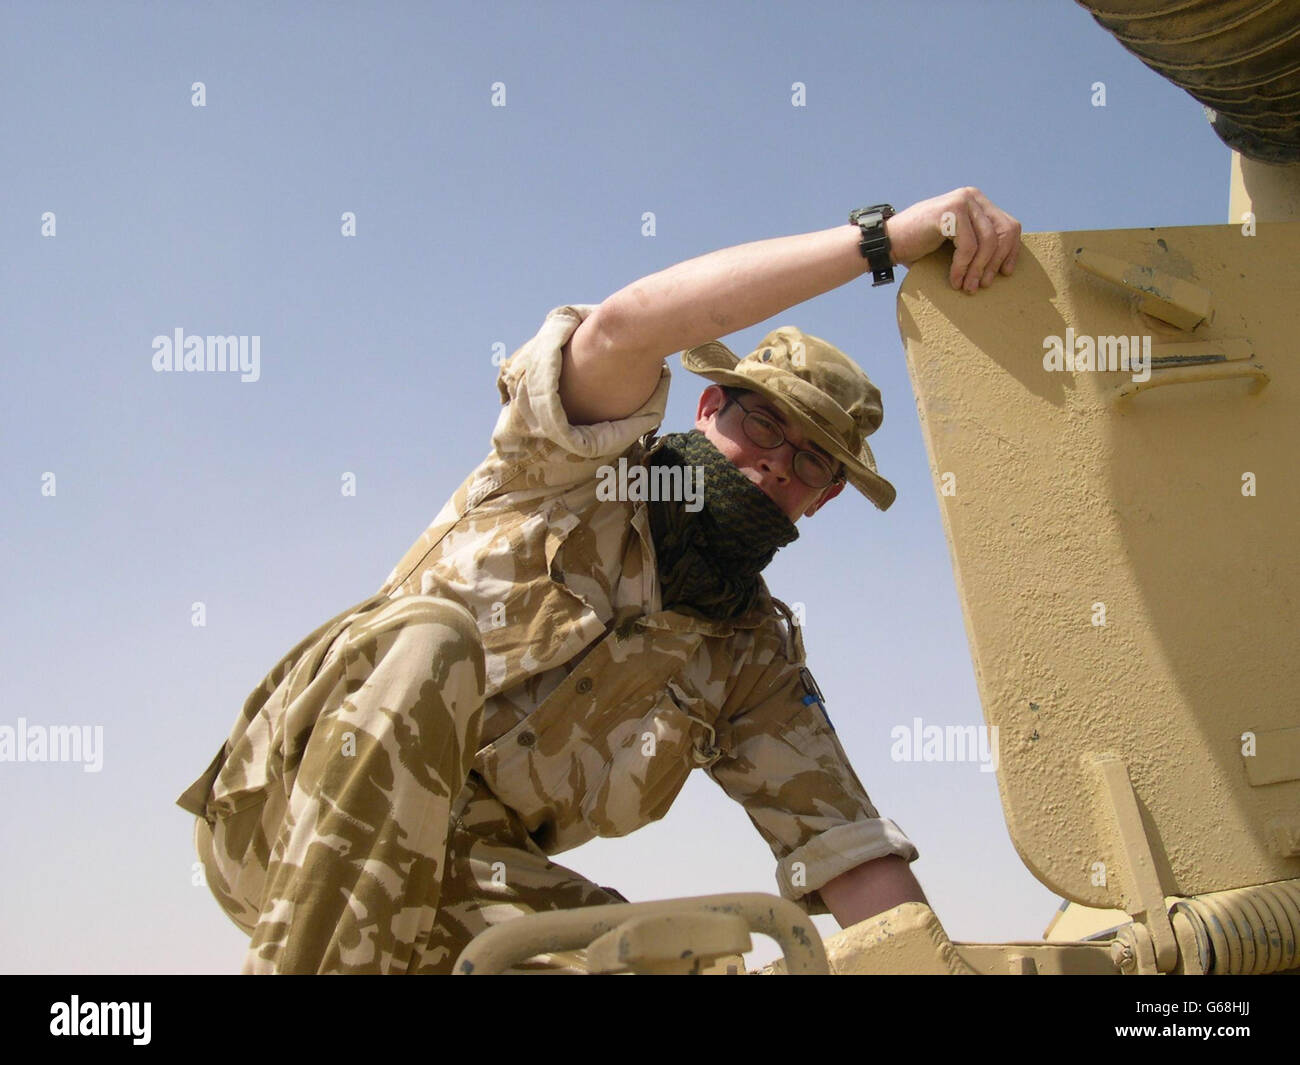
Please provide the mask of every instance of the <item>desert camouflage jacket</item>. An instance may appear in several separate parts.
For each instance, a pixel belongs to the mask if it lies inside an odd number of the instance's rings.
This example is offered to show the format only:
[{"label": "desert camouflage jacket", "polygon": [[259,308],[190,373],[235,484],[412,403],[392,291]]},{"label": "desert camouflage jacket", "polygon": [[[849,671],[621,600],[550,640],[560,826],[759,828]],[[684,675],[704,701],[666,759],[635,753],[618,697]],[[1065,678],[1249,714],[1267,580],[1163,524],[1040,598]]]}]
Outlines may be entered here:
[{"label": "desert camouflage jacket", "polygon": [[702,767],[747,813],[776,856],[780,892],[812,913],[828,912],[816,889],[867,860],[893,853],[914,860],[917,850],[893,822],[878,815],[835,736],[805,664],[800,631],[785,606],[765,593],[750,614],[726,623],[662,610],[646,503],[599,498],[600,467],[641,458],[664,415],[671,373],[665,365],[657,389],[640,410],[624,419],[585,426],[569,425],[557,393],[563,346],[594,305],[559,307],[548,314],[539,332],[503,365],[498,381],[503,405],[487,459],[473,471],[390,575],[380,594],[445,594],[466,605],[479,621],[488,667],[484,730],[475,770],[503,802],[517,810],[541,849],[554,855],[599,836],[621,836],[665,815],[692,768]]}]

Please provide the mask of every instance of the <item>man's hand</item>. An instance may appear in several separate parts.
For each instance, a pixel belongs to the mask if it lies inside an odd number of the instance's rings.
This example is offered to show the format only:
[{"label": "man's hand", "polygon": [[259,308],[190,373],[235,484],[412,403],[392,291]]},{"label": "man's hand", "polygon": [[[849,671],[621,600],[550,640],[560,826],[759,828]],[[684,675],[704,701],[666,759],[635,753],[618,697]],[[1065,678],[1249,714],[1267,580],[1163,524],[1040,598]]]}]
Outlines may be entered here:
[{"label": "man's hand", "polygon": [[919,202],[893,216],[885,224],[895,264],[908,266],[937,249],[950,238],[955,246],[949,284],[970,293],[991,285],[998,272],[1008,276],[1013,272],[1019,252],[1021,227],[1017,220],[993,204],[975,187],[966,187]]}]

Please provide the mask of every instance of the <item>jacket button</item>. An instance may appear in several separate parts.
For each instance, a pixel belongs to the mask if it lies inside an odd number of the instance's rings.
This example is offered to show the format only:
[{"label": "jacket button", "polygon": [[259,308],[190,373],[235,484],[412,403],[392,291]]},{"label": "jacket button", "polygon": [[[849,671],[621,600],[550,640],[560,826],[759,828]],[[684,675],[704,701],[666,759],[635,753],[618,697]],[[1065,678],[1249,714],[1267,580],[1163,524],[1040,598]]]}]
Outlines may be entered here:
[{"label": "jacket button", "polygon": [[517,742],[521,747],[533,747],[536,738],[534,733],[530,731],[524,731],[517,737]]},{"label": "jacket button", "polygon": [[592,689],[593,683],[589,677],[583,677],[578,682],[576,686],[576,691],[580,694],[586,694]]}]

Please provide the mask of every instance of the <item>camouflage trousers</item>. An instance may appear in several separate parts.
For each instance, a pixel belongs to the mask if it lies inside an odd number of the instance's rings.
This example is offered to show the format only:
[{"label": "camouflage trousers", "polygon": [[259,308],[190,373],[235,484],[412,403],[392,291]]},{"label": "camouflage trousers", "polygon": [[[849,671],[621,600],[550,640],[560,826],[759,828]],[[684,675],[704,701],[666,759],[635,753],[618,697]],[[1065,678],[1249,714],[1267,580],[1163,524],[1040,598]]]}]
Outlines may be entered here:
[{"label": "camouflage trousers", "polygon": [[[424,595],[385,601],[355,616],[335,634],[311,681],[285,706],[267,701],[275,719],[264,790],[231,814],[196,821],[195,844],[211,889],[226,914],[251,937],[243,973],[449,973],[459,953],[479,931],[528,913],[624,901],[623,897],[547,860],[514,812],[502,804],[471,769],[480,743],[484,682],[483,653],[473,615],[453,601]],[[581,952],[539,956],[520,968],[581,972]]]}]

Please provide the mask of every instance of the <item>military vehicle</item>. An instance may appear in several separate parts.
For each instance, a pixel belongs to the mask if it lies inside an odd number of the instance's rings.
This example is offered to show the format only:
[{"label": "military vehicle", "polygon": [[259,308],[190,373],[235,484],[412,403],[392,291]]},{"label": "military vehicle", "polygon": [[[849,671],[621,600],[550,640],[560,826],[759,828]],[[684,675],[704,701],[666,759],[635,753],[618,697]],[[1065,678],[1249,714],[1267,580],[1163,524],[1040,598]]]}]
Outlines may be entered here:
[{"label": "military vehicle", "polygon": [[942,253],[914,265],[898,293],[898,317],[964,613],[985,720],[1000,736],[999,788],[1010,836],[1028,870],[1067,901],[1038,943],[952,943],[927,905],[906,903],[823,940],[794,903],[763,894],[699,898],[539,914],[500,925],[475,938],[458,960],[457,973],[497,972],[539,953],[584,948],[587,968],[607,972],[738,972],[753,930],[778,939],[786,956],[764,972],[1206,974],[1296,972],[1300,967],[1300,628],[1300,496],[1292,456],[1300,439],[1300,359],[1292,339],[1300,334],[1300,22],[1294,4],[1233,0],[1079,0],[1129,51],[1200,101],[1232,155],[1229,225],[1027,234],[1015,274],[971,301],[949,288]]}]

